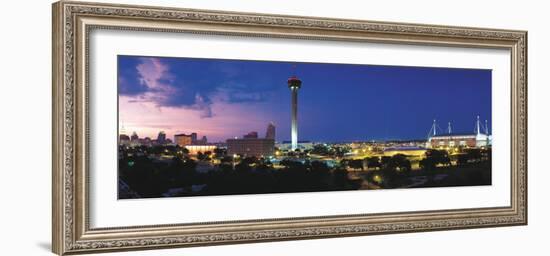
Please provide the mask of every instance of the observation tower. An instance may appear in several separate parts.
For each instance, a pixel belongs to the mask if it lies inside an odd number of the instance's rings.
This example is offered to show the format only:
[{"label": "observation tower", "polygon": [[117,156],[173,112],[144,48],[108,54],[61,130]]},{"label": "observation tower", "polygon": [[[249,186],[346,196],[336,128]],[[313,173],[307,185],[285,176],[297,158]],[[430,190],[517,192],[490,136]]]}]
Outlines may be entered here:
[{"label": "observation tower", "polygon": [[299,78],[295,76],[291,76],[287,82],[288,86],[291,91],[291,149],[295,151],[298,147],[298,129],[297,119],[298,97],[298,91],[301,87],[302,82]]}]

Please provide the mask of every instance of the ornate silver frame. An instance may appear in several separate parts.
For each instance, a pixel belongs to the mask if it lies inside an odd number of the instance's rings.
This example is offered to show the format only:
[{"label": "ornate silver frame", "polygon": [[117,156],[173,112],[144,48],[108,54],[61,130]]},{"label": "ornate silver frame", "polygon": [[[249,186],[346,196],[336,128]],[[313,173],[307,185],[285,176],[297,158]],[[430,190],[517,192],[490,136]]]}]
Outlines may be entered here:
[{"label": "ornate silver frame", "polygon": [[[53,251],[60,255],[77,253],[206,245],[378,234],[519,225],[527,225],[527,31],[519,31],[412,24],[245,13],[153,7],[87,3],[62,1],[53,4],[53,178]],[[511,51],[512,133],[510,137],[512,145],[511,160],[511,205],[506,207],[370,214],[222,222],[94,229],[89,227],[87,182],[88,168],[88,101],[88,35],[92,29],[111,29],[218,34],[260,37],[269,37],[368,42],[507,49]]]}]

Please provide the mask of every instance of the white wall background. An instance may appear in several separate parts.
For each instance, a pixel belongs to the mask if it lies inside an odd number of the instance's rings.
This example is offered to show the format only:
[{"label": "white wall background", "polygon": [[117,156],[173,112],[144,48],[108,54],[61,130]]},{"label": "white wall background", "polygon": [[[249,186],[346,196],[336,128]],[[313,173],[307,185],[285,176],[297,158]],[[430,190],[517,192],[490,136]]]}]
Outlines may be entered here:
[{"label": "white wall background", "polygon": [[[547,241],[550,224],[550,187],[547,183],[550,179],[546,157],[546,145],[550,142],[545,134],[550,130],[548,113],[550,92],[547,60],[550,56],[550,34],[547,27],[550,20],[544,1],[481,1],[467,0],[455,1],[417,0],[354,1],[350,0],[324,1],[289,0],[175,1],[120,0],[116,2],[224,10],[347,18],[452,25],[518,29],[529,30],[529,82],[529,226],[513,227],[346,238],[266,243],[118,253],[112,255],[300,255],[363,255],[367,254],[386,255],[406,254],[411,255],[548,255]],[[2,142],[0,148],[0,195],[2,207],[0,218],[0,255],[50,255],[51,184],[51,42],[51,1],[7,1],[3,3],[0,26],[0,109],[1,117],[0,134]],[[99,2],[115,2],[110,0],[99,0]]]}]

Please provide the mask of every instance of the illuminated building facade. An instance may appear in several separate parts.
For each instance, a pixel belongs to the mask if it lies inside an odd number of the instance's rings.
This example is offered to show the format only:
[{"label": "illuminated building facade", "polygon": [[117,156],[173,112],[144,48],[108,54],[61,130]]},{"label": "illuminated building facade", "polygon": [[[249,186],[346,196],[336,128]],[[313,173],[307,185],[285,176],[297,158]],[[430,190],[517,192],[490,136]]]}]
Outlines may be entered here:
[{"label": "illuminated building facade", "polygon": [[216,145],[185,145],[184,147],[188,150],[190,155],[197,155],[199,152],[204,153],[210,151],[212,154],[217,147]]},{"label": "illuminated building facade", "polygon": [[477,118],[475,131],[468,133],[452,133],[452,131],[449,122],[448,133],[444,134],[436,134],[435,130],[437,126],[434,119],[434,124],[430,133],[433,131],[433,135],[430,136],[428,140],[427,146],[431,148],[442,148],[465,147],[478,147],[478,148],[491,146],[492,142],[492,136],[488,132],[487,121],[484,128],[482,126],[478,116]]},{"label": "illuminated building facade", "polygon": [[460,147],[458,146],[467,147],[475,147],[478,145],[477,140],[477,135],[473,133],[466,133],[462,134],[458,133],[454,133],[448,134],[437,135],[430,138],[430,148],[453,147]]},{"label": "illuminated building facade", "polygon": [[412,147],[390,147],[383,150],[383,155],[386,156],[393,156],[399,154],[405,155],[408,156],[420,157],[424,156],[427,150],[426,148],[418,147],[410,146]]},{"label": "illuminated building facade", "polygon": [[229,155],[240,155],[246,157],[246,156],[265,157],[274,155],[274,148],[275,142],[273,139],[261,138],[244,138],[240,139],[227,139],[227,151]]},{"label": "illuminated building facade", "polygon": [[[309,150],[313,149],[314,143],[310,141],[298,141],[295,149],[294,150],[298,149],[301,150]],[[292,150],[292,142],[290,141],[284,141],[280,143],[277,143],[277,147],[281,150]]]},{"label": "illuminated building facade", "polygon": [[180,146],[192,145],[193,144],[192,135],[180,134],[176,134],[174,137],[174,143]]}]

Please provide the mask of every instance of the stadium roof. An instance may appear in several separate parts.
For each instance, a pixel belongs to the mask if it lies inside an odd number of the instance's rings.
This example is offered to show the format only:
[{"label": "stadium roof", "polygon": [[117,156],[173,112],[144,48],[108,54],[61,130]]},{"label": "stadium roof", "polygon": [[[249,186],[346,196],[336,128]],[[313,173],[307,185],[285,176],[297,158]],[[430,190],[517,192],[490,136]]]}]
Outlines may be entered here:
[{"label": "stadium roof", "polygon": [[464,132],[460,133],[452,133],[438,134],[430,137],[433,137],[431,138],[437,137],[441,137],[458,136],[474,136],[478,135],[474,132]]},{"label": "stadium roof", "polygon": [[384,151],[409,151],[422,150],[426,150],[426,148],[420,147],[409,146],[406,146],[402,147],[392,147],[384,149]]}]

